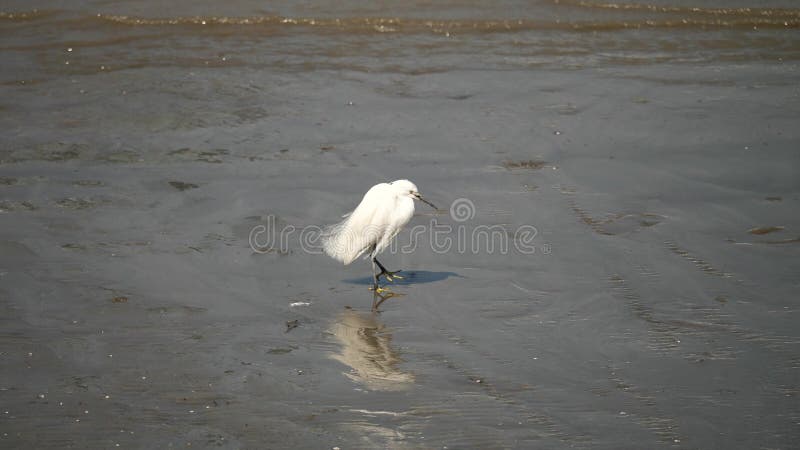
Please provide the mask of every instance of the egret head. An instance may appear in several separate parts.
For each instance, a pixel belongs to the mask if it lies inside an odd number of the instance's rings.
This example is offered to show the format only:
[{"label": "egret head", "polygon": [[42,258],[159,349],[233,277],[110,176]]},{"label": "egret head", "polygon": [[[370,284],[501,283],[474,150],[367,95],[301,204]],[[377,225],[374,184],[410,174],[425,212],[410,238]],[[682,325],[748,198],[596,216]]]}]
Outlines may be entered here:
[{"label": "egret head", "polygon": [[408,180],[403,179],[388,183],[397,191],[397,195],[410,197],[410,198],[419,200],[429,205],[435,209],[437,209],[435,205],[423,198],[419,192],[417,186],[412,182]]}]

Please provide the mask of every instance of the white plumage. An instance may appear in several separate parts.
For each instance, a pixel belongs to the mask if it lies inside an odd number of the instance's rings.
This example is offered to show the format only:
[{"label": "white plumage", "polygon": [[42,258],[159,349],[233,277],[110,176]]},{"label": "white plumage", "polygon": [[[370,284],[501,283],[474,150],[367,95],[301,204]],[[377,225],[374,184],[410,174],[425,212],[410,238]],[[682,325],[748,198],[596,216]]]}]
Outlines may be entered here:
[{"label": "white plumage", "polygon": [[381,273],[374,274],[375,288],[378,291],[378,277],[383,274],[390,282],[394,273],[386,270],[374,257],[387,247],[391,241],[411,219],[414,213],[414,198],[434,206],[421,197],[415,184],[408,180],[398,180],[390,183],[380,183],[369,189],[358,206],[339,223],[326,228],[322,236],[323,248],[328,255],[346,265],[367,252],[373,260],[373,267],[376,263],[381,269]]}]

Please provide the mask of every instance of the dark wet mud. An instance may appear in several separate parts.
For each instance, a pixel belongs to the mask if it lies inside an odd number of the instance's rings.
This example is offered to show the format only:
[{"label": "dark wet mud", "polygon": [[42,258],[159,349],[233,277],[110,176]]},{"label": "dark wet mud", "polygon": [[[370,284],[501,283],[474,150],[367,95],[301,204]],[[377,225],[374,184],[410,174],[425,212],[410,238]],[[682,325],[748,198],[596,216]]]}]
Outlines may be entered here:
[{"label": "dark wet mud", "polygon": [[[800,439],[798,292],[800,244],[800,132],[798,126],[799,11],[793,2],[499,2],[296,3],[236,1],[227,2],[80,2],[61,5],[10,1],[0,8],[0,446],[4,448],[696,448],[789,449]],[[374,183],[410,178],[441,211],[423,206],[381,262],[402,275],[381,298],[373,297],[368,260],[342,266],[320,252],[318,228],[338,221]]]}]

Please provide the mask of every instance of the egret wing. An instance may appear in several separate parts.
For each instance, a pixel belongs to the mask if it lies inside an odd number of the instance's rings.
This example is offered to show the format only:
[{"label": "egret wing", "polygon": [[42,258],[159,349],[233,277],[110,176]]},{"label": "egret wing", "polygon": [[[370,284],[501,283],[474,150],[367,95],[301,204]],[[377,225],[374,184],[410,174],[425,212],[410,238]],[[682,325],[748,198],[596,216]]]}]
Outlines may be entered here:
[{"label": "egret wing", "polygon": [[389,184],[382,183],[372,187],[365,195],[357,207],[344,220],[325,229],[322,236],[323,248],[329,256],[342,262],[348,264],[373,247],[384,234],[389,223],[390,214],[393,206]]}]

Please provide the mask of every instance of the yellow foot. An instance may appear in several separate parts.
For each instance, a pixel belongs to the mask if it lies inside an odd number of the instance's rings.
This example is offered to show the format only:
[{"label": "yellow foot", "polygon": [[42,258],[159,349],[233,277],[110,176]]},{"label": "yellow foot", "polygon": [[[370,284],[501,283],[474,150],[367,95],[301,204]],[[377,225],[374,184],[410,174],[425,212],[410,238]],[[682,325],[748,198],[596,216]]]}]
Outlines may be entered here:
[{"label": "yellow foot", "polygon": [[380,274],[383,275],[387,281],[392,282],[394,278],[400,279],[404,279],[404,277],[396,274],[401,271],[398,271],[400,270],[393,272],[385,271]]},{"label": "yellow foot", "polygon": [[373,291],[378,294],[383,294],[387,293],[390,294],[394,294],[390,289],[383,287],[378,286],[380,287],[375,288],[373,287],[369,287],[369,290]]}]

